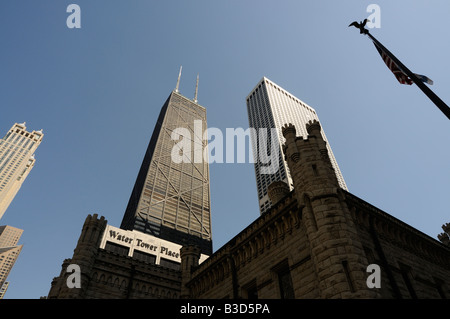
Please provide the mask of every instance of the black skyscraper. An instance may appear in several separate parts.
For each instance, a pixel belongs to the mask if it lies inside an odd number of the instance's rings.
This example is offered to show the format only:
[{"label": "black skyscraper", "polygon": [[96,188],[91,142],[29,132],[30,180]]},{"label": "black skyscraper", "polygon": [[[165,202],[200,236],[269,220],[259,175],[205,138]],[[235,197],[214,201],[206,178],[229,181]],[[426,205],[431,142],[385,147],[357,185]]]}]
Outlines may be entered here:
[{"label": "black skyscraper", "polygon": [[[212,251],[210,207],[209,166],[208,161],[203,158],[203,152],[207,152],[207,139],[203,140],[203,133],[207,129],[206,114],[206,109],[197,103],[197,86],[194,100],[190,100],[178,93],[179,77],[177,87],[169,96],[162,108],[141,166],[124,216],[121,225],[121,229],[136,230],[179,244],[194,244],[200,246],[203,254],[211,255]],[[185,149],[181,151],[178,144],[181,140],[191,146],[189,152]],[[181,136],[176,133],[180,131],[189,133]]]}]

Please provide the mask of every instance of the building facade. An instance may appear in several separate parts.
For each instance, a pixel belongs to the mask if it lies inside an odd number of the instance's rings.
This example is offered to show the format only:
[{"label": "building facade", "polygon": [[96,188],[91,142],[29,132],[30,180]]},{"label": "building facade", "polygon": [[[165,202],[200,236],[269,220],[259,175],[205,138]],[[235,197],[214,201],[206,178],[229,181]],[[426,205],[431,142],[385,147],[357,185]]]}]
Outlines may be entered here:
[{"label": "building facade", "polygon": [[18,242],[23,232],[23,230],[10,226],[0,226],[0,299],[2,299],[7,290],[9,284],[6,280],[18,257],[22,249],[23,245],[17,245]]},{"label": "building facade", "polygon": [[[281,132],[282,126],[286,123],[291,123],[296,126],[303,135],[306,136],[305,126],[308,121],[313,120],[319,120],[316,111],[311,107],[264,76],[246,98],[249,126],[257,130],[268,128],[275,128],[276,132],[274,140],[272,142],[272,135],[267,134],[267,142],[263,141],[260,135],[252,135],[252,150],[255,157],[255,172],[259,204],[261,214],[266,212],[271,206],[271,202],[267,191],[270,184],[275,181],[285,181],[292,190],[292,178],[287,164],[282,155],[281,145],[284,139]],[[267,166],[260,154],[269,154],[274,151],[277,152],[278,164],[279,169],[272,173],[264,173],[262,169]],[[326,145],[337,177],[341,188],[348,190],[345,182],[329,144]],[[261,148],[267,148],[267,152],[261,152]],[[324,132],[322,129],[322,137],[327,140]]]},{"label": "building facade", "polygon": [[445,232],[439,235],[440,242],[424,234],[341,188],[333,167],[319,123],[315,120],[305,126],[306,132],[300,131],[303,136],[297,136],[295,125],[283,126],[283,134],[286,140],[283,147],[284,155],[292,174],[293,190],[283,180],[270,184],[268,192],[274,204],[271,209],[261,216],[202,263],[198,263],[199,250],[194,246],[184,246],[181,251],[182,259],[182,297],[196,299],[220,299],[225,298],[240,299],[273,298],[280,299],[305,298],[309,299],[350,298],[450,298],[450,267],[449,224],[442,226]]},{"label": "building facade", "polygon": [[[204,152],[207,148],[207,140],[203,140],[203,132],[207,130],[206,109],[197,103],[197,90],[193,101],[178,93],[178,79],[177,87],[170,95],[162,108],[155,127],[140,169],[120,227],[129,230],[136,230],[178,244],[196,243],[201,248],[203,253],[212,254],[212,245],[210,209],[209,164],[203,157]],[[189,147],[178,151],[180,142]]]},{"label": "building facade", "polygon": [[4,138],[0,140],[0,219],[10,204],[33,167],[35,163],[34,153],[41,142],[43,137],[43,130],[28,132],[24,123],[20,124],[16,123],[12,127],[8,132]]}]

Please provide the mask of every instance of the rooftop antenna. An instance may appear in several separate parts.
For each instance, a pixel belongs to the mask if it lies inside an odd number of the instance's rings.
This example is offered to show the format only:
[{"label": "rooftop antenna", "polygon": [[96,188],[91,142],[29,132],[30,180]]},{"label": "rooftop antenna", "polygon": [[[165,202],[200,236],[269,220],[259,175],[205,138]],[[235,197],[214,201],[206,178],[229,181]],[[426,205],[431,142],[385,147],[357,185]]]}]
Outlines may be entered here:
[{"label": "rooftop antenna", "polygon": [[179,84],[182,70],[182,66],[180,66],[180,68],[177,82],[175,90],[175,92],[178,92],[179,90]]},{"label": "rooftop antenna", "polygon": [[198,99],[197,101],[198,91],[199,75],[197,75],[197,78],[195,91],[194,102],[197,103]]}]

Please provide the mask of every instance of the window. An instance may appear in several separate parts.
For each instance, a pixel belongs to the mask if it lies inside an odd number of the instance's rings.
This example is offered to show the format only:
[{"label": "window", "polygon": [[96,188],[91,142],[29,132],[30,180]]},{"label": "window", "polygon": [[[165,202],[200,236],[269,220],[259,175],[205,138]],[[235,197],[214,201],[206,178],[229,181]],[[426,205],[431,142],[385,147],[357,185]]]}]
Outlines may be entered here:
[{"label": "window", "polygon": [[247,290],[247,299],[258,299],[258,294],[256,285]]},{"label": "window", "polygon": [[312,166],[313,171],[315,176],[318,176],[319,175],[317,169],[317,167],[314,163]]},{"label": "window", "polygon": [[434,280],[436,284],[436,288],[439,294],[442,299],[447,299],[445,294],[444,291],[444,282],[442,280],[435,278],[434,279]]},{"label": "window", "polygon": [[110,242],[106,242],[105,249],[105,250],[118,254],[122,256],[128,256],[129,250],[129,248]]},{"label": "window", "polygon": [[345,259],[343,262],[342,260],[342,264],[345,275],[349,286],[349,288],[351,292],[355,292],[355,290],[352,279],[350,275],[349,266],[348,268],[348,263]]},{"label": "window", "polygon": [[279,286],[280,294],[280,298],[283,299],[295,299],[294,289],[290,270],[287,259],[285,260],[279,264],[272,269],[275,273],[277,277]]},{"label": "window", "polygon": [[242,297],[245,299],[258,299],[258,294],[256,282],[256,278],[249,283],[243,286]]},{"label": "window", "polygon": [[291,277],[290,270],[287,268],[278,273],[278,278],[279,282],[281,299],[293,299],[295,298],[294,294],[293,285]]},{"label": "window", "polygon": [[156,256],[136,250],[134,250],[133,257],[134,259],[142,261],[147,263],[154,264],[155,264],[156,258]]},{"label": "window", "polygon": [[180,270],[180,263],[169,260],[162,258],[160,260],[160,266],[176,270]]},{"label": "window", "polygon": [[400,264],[400,269],[402,276],[410,295],[412,299],[417,299],[417,296],[414,289],[413,285],[411,281],[411,274],[410,276],[411,271],[410,267],[403,264]]}]

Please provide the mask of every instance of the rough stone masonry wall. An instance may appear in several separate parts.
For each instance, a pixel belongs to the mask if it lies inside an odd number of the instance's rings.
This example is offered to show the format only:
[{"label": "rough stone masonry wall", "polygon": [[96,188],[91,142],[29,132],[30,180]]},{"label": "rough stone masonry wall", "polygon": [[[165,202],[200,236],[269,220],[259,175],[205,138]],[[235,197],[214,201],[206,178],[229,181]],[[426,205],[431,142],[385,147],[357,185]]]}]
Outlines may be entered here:
[{"label": "rough stone masonry wall", "polygon": [[134,260],[129,257],[116,254],[104,250],[100,250],[92,270],[90,282],[84,298],[89,299],[157,299],[176,299],[180,297],[181,275],[180,271],[174,270],[143,262]]},{"label": "rough stone masonry wall", "polygon": [[[181,283],[181,271],[175,270],[144,262],[108,251],[99,248],[100,241],[107,222],[102,216],[99,220],[96,214],[87,216],[76,249],[75,247],[73,258],[64,260],[60,275],[53,279],[48,298],[53,299],[77,298],[88,299],[149,299],[158,298],[171,299],[180,297]],[[76,264],[80,266],[81,274],[81,288],[68,288],[67,283],[68,274],[67,267],[71,264]]]},{"label": "rough stone masonry wall", "polygon": [[278,277],[278,272],[289,269],[296,298],[318,298],[317,281],[310,255],[310,250],[303,225],[300,219],[300,212],[291,194],[283,201],[248,227],[197,268],[192,275],[192,280],[188,283],[191,293],[191,298],[248,298],[248,290],[253,287],[257,289],[258,298],[281,298]]},{"label": "rough stone masonry wall", "polygon": [[[356,235],[362,246],[362,252],[360,250],[361,262],[364,267],[357,273],[363,281],[370,275],[365,270],[369,264],[376,264],[380,266],[381,272],[381,288],[372,290],[379,293],[379,297],[388,299],[395,298],[407,299],[411,298],[428,299],[450,298],[450,249],[436,240],[407,225],[362,200],[358,199],[354,201],[346,201],[352,212],[350,224],[355,225]],[[336,247],[316,246],[320,249],[327,250],[331,258],[339,256],[339,250],[345,249],[336,241]],[[357,198],[348,193],[347,197]],[[327,264],[321,268],[326,271]]]},{"label": "rough stone masonry wall", "polygon": [[[264,221],[264,216],[260,217],[261,221],[256,221],[195,270],[189,286],[191,290],[191,298],[247,298],[247,288],[255,286],[258,292],[258,298],[280,298],[280,289],[276,272],[287,265],[290,270],[294,289],[295,298],[321,298],[318,287],[319,283],[311,257],[303,217],[297,225],[291,218],[290,229],[287,223],[277,229],[286,229],[270,235],[276,228],[274,221],[287,220],[286,216],[294,216],[291,208],[297,204],[291,195],[282,203],[275,206]],[[450,251],[447,247],[350,194],[346,193],[345,203],[351,211],[351,218],[362,246],[361,255],[367,260],[359,272],[361,279],[366,280],[370,273],[366,272],[367,265],[374,263],[381,267],[381,288],[373,288],[381,298],[450,298],[449,284],[450,272],[449,267]],[[381,250],[377,246],[370,228],[369,216],[372,216],[375,231]],[[345,250],[345,246],[331,247],[329,258],[333,259],[333,251]],[[327,269],[328,265],[323,265],[322,271],[336,272],[332,269]],[[234,275],[231,265],[231,259],[234,264]],[[270,213],[274,214],[270,222]],[[342,298],[348,297],[343,293]]]},{"label": "rough stone masonry wall", "polygon": [[375,263],[381,267],[381,286],[380,290],[382,298],[418,298],[422,299],[429,298],[450,298],[450,248],[391,216],[351,194],[347,192],[346,199],[351,211],[369,263]]}]

